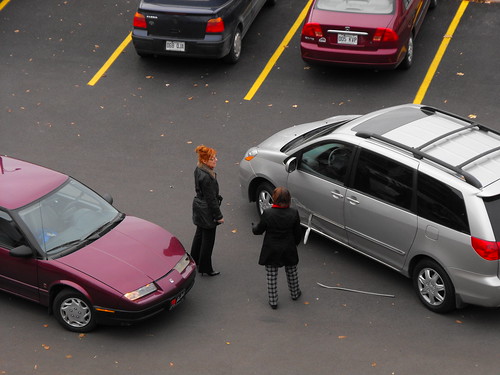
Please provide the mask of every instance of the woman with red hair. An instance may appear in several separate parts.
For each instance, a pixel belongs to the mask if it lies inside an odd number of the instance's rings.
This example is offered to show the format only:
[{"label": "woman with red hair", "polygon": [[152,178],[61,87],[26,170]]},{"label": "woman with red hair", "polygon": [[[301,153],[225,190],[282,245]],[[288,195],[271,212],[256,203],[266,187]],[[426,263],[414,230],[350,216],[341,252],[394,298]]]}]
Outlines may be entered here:
[{"label": "woman with red hair", "polygon": [[221,273],[214,270],[212,264],[211,258],[215,241],[216,227],[224,222],[223,216],[220,209],[222,198],[219,194],[219,186],[217,180],[217,176],[214,170],[217,163],[216,150],[207,146],[201,145],[194,150],[198,155],[198,163],[194,173],[196,195],[193,201],[193,222],[196,226],[196,231],[193,240],[191,250],[191,255],[196,263],[198,268],[199,273],[211,276],[215,276]]}]

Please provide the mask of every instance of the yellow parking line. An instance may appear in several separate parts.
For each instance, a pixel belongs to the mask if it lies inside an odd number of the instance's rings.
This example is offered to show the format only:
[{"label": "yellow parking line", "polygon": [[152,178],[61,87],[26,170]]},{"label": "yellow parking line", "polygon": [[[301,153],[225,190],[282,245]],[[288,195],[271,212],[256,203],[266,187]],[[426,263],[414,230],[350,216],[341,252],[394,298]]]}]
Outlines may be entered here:
[{"label": "yellow parking line", "polygon": [[4,9],[3,8],[11,1],[9,0],[3,0],[1,1],[0,2],[0,11]]},{"label": "yellow parking line", "polygon": [[268,62],[265,67],[244,98],[244,100],[252,100],[253,97],[267,77],[273,67],[281,55],[295,33],[304,20],[308,10],[313,0],[309,0],[290,30],[289,31]]},{"label": "yellow parking line", "polygon": [[415,104],[421,104],[435,74],[443,56],[464,13],[469,3],[468,1],[463,0],[458,9],[449,27],[433,60],[421,85],[417,93],[413,102]]},{"label": "yellow parking line", "polygon": [[131,32],[128,35],[120,45],[109,58],[106,62],[101,68],[87,84],[88,85],[90,86],[94,86],[118,57],[131,41],[132,40],[131,36]]}]

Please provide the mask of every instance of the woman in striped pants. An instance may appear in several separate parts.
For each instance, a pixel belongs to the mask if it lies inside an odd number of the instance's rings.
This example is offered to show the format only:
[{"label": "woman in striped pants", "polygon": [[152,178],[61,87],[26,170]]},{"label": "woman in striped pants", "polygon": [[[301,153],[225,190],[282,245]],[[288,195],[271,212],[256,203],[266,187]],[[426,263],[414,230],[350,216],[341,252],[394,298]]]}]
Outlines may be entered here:
[{"label": "woman in striped pants", "polygon": [[271,208],[265,210],[262,215],[258,224],[252,224],[252,229],[254,234],[259,235],[265,233],[264,239],[259,259],[259,264],[266,266],[269,303],[272,309],[277,309],[278,300],[277,283],[278,269],[284,266],[288,285],[292,300],[297,300],[301,294],[299,286],[297,269],[298,259],[297,245],[301,242],[302,233],[298,211],[294,208],[290,208],[291,196],[288,190],[283,187],[277,187],[273,193],[273,204]]}]

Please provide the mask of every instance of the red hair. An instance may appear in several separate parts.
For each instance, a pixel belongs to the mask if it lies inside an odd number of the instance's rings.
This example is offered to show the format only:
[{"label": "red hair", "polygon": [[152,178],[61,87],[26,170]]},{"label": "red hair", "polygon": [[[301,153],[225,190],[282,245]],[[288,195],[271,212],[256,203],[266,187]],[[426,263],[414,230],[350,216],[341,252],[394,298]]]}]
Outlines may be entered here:
[{"label": "red hair", "polygon": [[210,158],[215,157],[216,153],[217,153],[215,149],[202,145],[200,145],[196,147],[195,151],[198,155],[198,160],[200,163],[204,163],[208,162]]}]

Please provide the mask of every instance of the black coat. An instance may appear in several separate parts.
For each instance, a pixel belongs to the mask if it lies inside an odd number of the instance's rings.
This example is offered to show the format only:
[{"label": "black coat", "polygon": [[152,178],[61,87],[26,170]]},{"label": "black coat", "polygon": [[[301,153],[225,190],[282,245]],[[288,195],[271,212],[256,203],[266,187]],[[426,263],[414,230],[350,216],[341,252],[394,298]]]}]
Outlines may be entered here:
[{"label": "black coat", "polygon": [[259,223],[252,228],[254,234],[258,235],[265,232],[264,239],[259,259],[259,265],[271,265],[280,267],[297,265],[299,260],[298,257],[297,246],[300,242],[302,237],[302,233],[298,211],[294,208],[282,208],[275,207],[264,210]]},{"label": "black coat", "polygon": [[217,226],[217,221],[223,218],[220,208],[220,203],[223,199],[219,194],[219,186],[216,178],[216,174],[206,166],[202,164],[195,169],[194,173],[196,196],[199,199],[198,204],[193,204],[193,224],[206,228],[213,228]]}]

